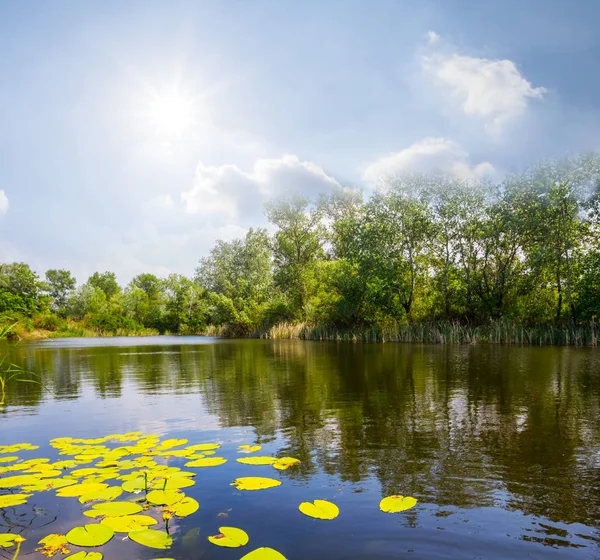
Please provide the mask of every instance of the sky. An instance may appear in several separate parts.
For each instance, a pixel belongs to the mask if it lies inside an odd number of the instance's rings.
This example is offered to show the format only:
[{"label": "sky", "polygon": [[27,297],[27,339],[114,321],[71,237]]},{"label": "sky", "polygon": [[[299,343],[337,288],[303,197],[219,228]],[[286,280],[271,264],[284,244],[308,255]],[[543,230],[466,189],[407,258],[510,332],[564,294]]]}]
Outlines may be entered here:
[{"label": "sky", "polygon": [[367,197],[383,176],[410,171],[440,171],[461,177],[500,176],[542,160],[600,148],[600,33],[600,3],[596,0],[439,0],[309,0],[145,1],[5,0],[0,7],[0,262],[26,262],[41,275],[49,268],[69,268],[82,284],[92,272],[112,270],[123,284],[140,272],[193,274],[199,259],[207,255],[216,239],[230,240],[266,223],[262,205],[271,198],[297,192],[310,197],[343,186],[363,189]]}]

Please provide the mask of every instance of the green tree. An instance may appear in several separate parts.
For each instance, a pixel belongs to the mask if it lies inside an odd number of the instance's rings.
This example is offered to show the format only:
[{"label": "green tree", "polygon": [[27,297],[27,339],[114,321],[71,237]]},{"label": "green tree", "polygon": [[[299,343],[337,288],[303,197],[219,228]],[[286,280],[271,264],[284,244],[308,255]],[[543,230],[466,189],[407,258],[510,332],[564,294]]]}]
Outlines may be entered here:
[{"label": "green tree", "polygon": [[307,319],[307,303],[316,290],[316,275],[317,263],[324,258],[325,229],[322,223],[323,209],[302,196],[293,196],[268,203],[265,208],[268,220],[278,228],[273,238],[274,279],[278,288],[288,296],[294,313],[301,319]]},{"label": "green tree", "polygon": [[52,299],[51,308],[59,315],[64,317],[67,311],[67,302],[69,297],[75,288],[76,284],[76,280],[72,275],[70,271],[63,269],[50,269],[45,274],[45,278],[47,287],[46,291]]},{"label": "green tree", "polygon": [[115,273],[107,271],[103,273],[96,272],[88,278],[87,283],[92,286],[101,289],[108,299],[122,291],[116,279]]},{"label": "green tree", "polygon": [[45,303],[42,292],[43,285],[40,281],[36,273],[25,263],[11,263],[9,264],[0,264],[0,313],[5,313],[18,312],[30,316],[41,310]]}]

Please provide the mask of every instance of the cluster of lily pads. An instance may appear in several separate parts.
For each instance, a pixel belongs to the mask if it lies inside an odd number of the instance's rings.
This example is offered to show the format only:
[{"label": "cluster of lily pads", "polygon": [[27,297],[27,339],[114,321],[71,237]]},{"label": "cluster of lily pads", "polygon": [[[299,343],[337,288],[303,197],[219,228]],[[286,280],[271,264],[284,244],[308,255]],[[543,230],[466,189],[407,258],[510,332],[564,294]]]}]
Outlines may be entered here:
[{"label": "cluster of lily pads", "polygon": [[[65,534],[49,534],[39,541],[37,551],[49,558],[57,554],[70,554],[69,560],[102,560],[102,553],[81,551],[71,554],[71,546],[87,548],[103,546],[118,533],[126,534],[130,540],[150,548],[164,550],[172,546],[172,538],[169,534],[169,520],[190,516],[198,510],[199,503],[181,490],[194,485],[196,473],[157,462],[173,458],[184,458],[186,468],[216,467],[227,462],[226,458],[216,456],[216,450],[222,447],[217,443],[202,443],[190,445],[187,439],[168,439],[161,441],[157,434],[144,435],[140,432],[129,432],[92,439],[56,438],[49,442],[61,456],[70,457],[52,462],[47,458],[21,459],[17,453],[40,448],[27,443],[0,446],[0,509],[22,505],[37,492],[54,491],[59,498],[77,498],[81,504],[90,505],[82,514],[95,521],[74,528]],[[207,539],[214,545],[231,548],[243,547],[249,543],[249,535],[241,529],[233,527],[219,527],[219,533]],[[312,502],[302,502],[298,508],[303,514],[316,519],[333,520],[339,515],[339,507],[330,501],[317,499]],[[278,470],[285,470],[301,463],[297,458],[253,455],[236,459],[240,463],[250,465],[269,465]],[[238,477],[230,484],[241,491],[263,490],[281,485],[281,481],[272,477]],[[413,508],[417,502],[413,497],[389,496],[380,501],[380,509],[390,514]],[[284,556],[273,548],[261,547],[243,556],[242,560],[285,560]],[[15,548],[13,560],[17,558],[24,538],[20,534],[0,533],[0,548]],[[238,452],[252,454],[261,450],[261,445],[245,445],[238,446]],[[159,524],[157,517],[163,521],[163,531],[155,528]],[[117,443],[117,447],[107,447],[108,442]],[[5,489],[19,492],[1,494]]]}]

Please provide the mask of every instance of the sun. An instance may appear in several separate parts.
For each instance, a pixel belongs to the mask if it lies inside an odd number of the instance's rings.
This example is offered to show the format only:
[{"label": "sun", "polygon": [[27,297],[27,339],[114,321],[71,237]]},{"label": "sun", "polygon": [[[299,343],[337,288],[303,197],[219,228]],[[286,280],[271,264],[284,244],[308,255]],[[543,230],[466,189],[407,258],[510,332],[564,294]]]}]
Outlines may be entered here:
[{"label": "sun", "polygon": [[193,127],[196,119],[196,109],[194,100],[183,92],[176,90],[172,90],[154,94],[149,102],[146,117],[158,136],[171,140],[173,140],[181,137]]}]

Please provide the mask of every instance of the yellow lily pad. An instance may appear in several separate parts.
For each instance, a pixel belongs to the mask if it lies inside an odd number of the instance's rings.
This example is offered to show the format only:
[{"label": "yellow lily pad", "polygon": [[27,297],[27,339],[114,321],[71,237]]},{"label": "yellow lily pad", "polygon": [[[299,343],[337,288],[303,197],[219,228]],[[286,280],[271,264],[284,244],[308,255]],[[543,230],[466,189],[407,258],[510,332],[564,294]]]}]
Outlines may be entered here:
[{"label": "yellow lily pad", "polygon": [[152,483],[151,488],[156,489],[174,490],[189,487],[195,485],[194,481],[188,478],[184,477],[174,477],[166,479],[166,486],[164,479],[160,479],[156,480]]},{"label": "yellow lily pad", "polygon": [[171,505],[176,503],[182,500],[185,496],[185,494],[176,491],[168,490],[165,491],[161,490],[153,490],[147,494],[146,498],[151,504],[158,505]]},{"label": "yellow lily pad", "polygon": [[263,477],[241,477],[234,480],[231,485],[236,487],[239,490],[257,490],[266,489],[274,487],[281,485],[281,481],[275,479]]},{"label": "yellow lily pad", "polygon": [[165,508],[165,510],[174,515],[178,517],[185,517],[190,515],[196,512],[199,508],[199,503],[194,499],[190,497],[185,497],[180,501]]},{"label": "yellow lily pad", "polygon": [[13,494],[0,496],[0,509],[2,508],[11,507],[24,504],[26,503],[28,498],[34,494],[24,494]]},{"label": "yellow lily pad", "polygon": [[128,533],[132,531],[141,529],[159,523],[154,519],[147,515],[124,515],[126,516],[106,517],[100,521],[100,523],[109,527],[116,532],[123,532]]},{"label": "yellow lily pad", "polygon": [[160,443],[160,445],[155,449],[160,451],[169,449],[183,445],[184,445],[189,442],[188,441],[187,439],[169,439]]},{"label": "yellow lily pad", "polygon": [[[142,476],[143,477],[136,476],[135,478],[127,480],[121,485],[122,489],[126,491],[132,493],[138,492],[145,489],[146,483],[146,479]],[[148,486],[151,480],[149,477],[148,482]]]},{"label": "yellow lily pad", "polygon": [[15,453],[22,450],[34,450],[39,448],[39,446],[28,443],[21,443],[5,446],[0,446],[0,453]]},{"label": "yellow lily pad", "polygon": [[243,556],[240,560],[288,560],[282,554],[275,550],[271,548],[267,547],[261,547]]},{"label": "yellow lily pad", "polygon": [[400,495],[395,495],[384,498],[380,502],[380,510],[387,513],[395,513],[407,510],[413,508],[417,504],[417,500],[412,497],[407,497]]},{"label": "yellow lily pad", "polygon": [[0,457],[0,463],[8,463],[13,462],[19,459],[19,457],[17,456],[9,456],[5,457]]},{"label": "yellow lily pad", "polygon": [[239,452],[250,453],[256,452],[262,449],[262,445],[252,445],[245,444],[238,446],[238,448],[237,448]]},{"label": "yellow lily pad", "polygon": [[34,484],[27,485],[22,487],[22,490],[29,492],[36,492],[62,488],[76,484],[78,480],[66,478],[53,478],[51,479],[41,479]]},{"label": "yellow lily pad", "polygon": [[70,544],[83,547],[89,547],[102,546],[111,540],[114,535],[114,530],[107,526],[99,524],[88,524],[83,526],[77,527],[69,531],[66,535],[66,539]]},{"label": "yellow lily pad", "polygon": [[160,549],[166,549],[170,547],[172,543],[172,538],[165,532],[147,528],[130,532],[128,535],[130,539],[137,543],[151,548]]},{"label": "yellow lily pad", "polygon": [[220,444],[210,443],[203,443],[201,444],[197,444],[189,446],[186,447],[187,450],[192,451],[206,451],[219,449],[221,446]]},{"label": "yellow lily pad", "polygon": [[243,464],[254,465],[273,465],[277,460],[277,458],[268,456],[255,456],[251,457],[243,458],[238,458],[236,461]]},{"label": "yellow lily pad", "polygon": [[26,540],[18,534],[2,533],[0,535],[0,548],[8,548],[19,542]]},{"label": "yellow lily pad", "polygon": [[43,546],[35,549],[45,556],[51,557],[58,553],[65,554],[69,554],[70,550],[68,547],[68,541],[64,535],[55,533],[56,534],[51,534],[41,539],[38,543]]},{"label": "yellow lily pad", "polygon": [[279,470],[285,470],[290,467],[298,464],[301,462],[299,459],[291,457],[284,457],[277,460],[272,466]]},{"label": "yellow lily pad", "polygon": [[0,478],[0,488],[11,488],[33,484],[37,483],[41,477],[38,473],[38,475],[28,474],[30,475],[18,475],[2,478]]},{"label": "yellow lily pad", "polygon": [[85,515],[93,518],[107,516],[123,516],[135,514],[144,510],[141,505],[131,502],[107,502],[93,505],[91,510],[85,511],[82,513]]},{"label": "yellow lily pad", "polygon": [[117,498],[122,494],[123,490],[121,487],[117,487],[113,486],[105,489],[84,494],[85,495],[80,496],[78,501],[81,503],[85,503],[91,501],[97,500],[102,501],[109,501],[113,500]]},{"label": "yellow lily pad", "polygon": [[220,457],[206,457],[208,458],[197,459],[197,460],[185,463],[185,467],[207,467],[218,466],[223,464],[227,462],[227,459]]},{"label": "yellow lily pad", "polygon": [[60,497],[77,497],[96,492],[103,490],[109,487],[109,485],[105,483],[85,483],[81,484],[78,484],[65,487],[57,490],[56,495]]},{"label": "yellow lily pad", "polygon": [[247,533],[239,528],[229,527],[220,527],[219,529],[220,533],[216,535],[207,537],[211,543],[221,547],[234,548],[245,546],[249,541],[249,537]]},{"label": "yellow lily pad", "polygon": [[315,519],[331,520],[335,518],[339,515],[339,510],[338,506],[328,501],[316,499],[313,503],[307,502],[302,502],[299,506],[299,510],[304,514],[310,517],[317,518]]},{"label": "yellow lily pad", "polygon": [[82,551],[71,555],[65,558],[64,560],[102,560],[103,556],[101,552],[88,552]]}]

